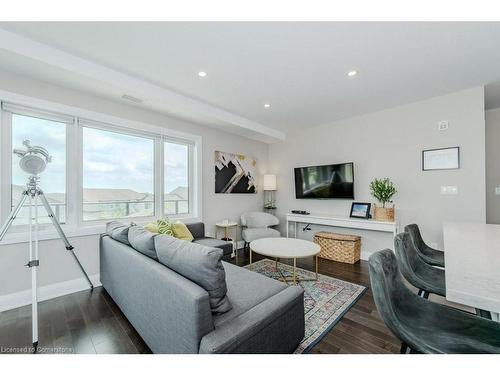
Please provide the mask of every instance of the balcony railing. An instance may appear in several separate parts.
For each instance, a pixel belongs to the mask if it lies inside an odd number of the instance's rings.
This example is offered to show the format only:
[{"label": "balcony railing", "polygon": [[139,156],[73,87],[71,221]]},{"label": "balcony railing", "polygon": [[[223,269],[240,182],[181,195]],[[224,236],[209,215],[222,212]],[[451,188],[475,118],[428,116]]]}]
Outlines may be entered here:
[{"label": "balcony railing", "polygon": [[[154,216],[154,200],[140,201],[133,200],[127,201],[120,201],[99,202],[83,202],[83,221],[127,218]],[[185,214],[189,213],[189,204],[188,200],[164,200],[164,215],[172,215]],[[49,203],[55,216],[60,223],[65,223],[66,219],[66,203]],[[27,224],[29,216],[29,206],[25,205],[17,215],[15,224]],[[51,223],[45,213],[45,209],[41,203],[38,204],[39,219],[39,223]]]}]

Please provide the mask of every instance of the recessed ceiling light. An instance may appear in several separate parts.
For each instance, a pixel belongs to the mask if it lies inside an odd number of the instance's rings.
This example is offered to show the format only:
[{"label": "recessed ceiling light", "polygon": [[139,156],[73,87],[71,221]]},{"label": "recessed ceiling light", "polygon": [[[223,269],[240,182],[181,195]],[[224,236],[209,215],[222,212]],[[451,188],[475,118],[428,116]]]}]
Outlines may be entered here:
[{"label": "recessed ceiling light", "polygon": [[356,70],[352,70],[350,71],[346,74],[350,77],[356,76],[358,72]]},{"label": "recessed ceiling light", "polygon": [[268,103],[265,103],[264,106],[264,108],[269,108],[272,106]]},{"label": "recessed ceiling light", "polygon": [[206,77],[207,75],[207,73],[203,71],[199,71],[201,72],[198,72],[198,76],[202,78]]}]

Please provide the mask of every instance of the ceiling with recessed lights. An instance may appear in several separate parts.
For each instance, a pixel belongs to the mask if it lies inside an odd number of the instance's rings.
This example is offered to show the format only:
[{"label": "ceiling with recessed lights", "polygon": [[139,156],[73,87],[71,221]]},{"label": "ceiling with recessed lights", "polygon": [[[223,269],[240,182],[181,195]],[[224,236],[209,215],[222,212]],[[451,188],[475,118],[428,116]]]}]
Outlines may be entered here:
[{"label": "ceiling with recessed lights", "polygon": [[496,47],[500,42],[500,23],[494,23],[270,23],[115,23],[46,23],[0,23],[2,29],[92,64],[94,68],[85,70],[87,64],[61,64],[62,58],[52,62],[47,52],[33,56],[33,48],[22,49],[9,42],[7,36],[0,37],[0,58],[0,68],[123,102],[122,95],[128,95],[140,99],[146,108],[183,117],[190,117],[214,126],[220,121],[227,128],[234,127],[234,131],[265,133],[265,141],[282,139],[289,132],[468,88],[500,81],[500,50]]}]

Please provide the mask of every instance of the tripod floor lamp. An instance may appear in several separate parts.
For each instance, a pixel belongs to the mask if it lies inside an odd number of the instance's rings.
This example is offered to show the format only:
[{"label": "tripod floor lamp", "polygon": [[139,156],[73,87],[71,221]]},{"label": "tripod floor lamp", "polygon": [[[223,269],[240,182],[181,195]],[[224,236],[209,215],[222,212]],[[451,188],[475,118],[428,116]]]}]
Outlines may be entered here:
[{"label": "tripod floor lamp", "polygon": [[0,229],[0,241],[2,240],[19,213],[24,204],[29,200],[29,262],[25,265],[31,269],[32,291],[32,341],[35,352],[38,345],[38,315],[37,282],[37,269],[40,265],[38,254],[38,199],[40,200],[45,209],[47,214],[66,248],[73,257],[77,265],[85,277],[91,289],[93,289],[93,285],[89,277],[74,252],[74,248],[69,242],[43,192],[39,187],[39,174],[45,170],[47,163],[51,162],[51,157],[45,148],[37,146],[30,146],[29,139],[22,142],[26,149],[14,149],[13,153],[21,158],[19,164],[22,170],[30,174],[25,190],[23,191],[18,203],[13,209],[9,215],[7,220]]}]

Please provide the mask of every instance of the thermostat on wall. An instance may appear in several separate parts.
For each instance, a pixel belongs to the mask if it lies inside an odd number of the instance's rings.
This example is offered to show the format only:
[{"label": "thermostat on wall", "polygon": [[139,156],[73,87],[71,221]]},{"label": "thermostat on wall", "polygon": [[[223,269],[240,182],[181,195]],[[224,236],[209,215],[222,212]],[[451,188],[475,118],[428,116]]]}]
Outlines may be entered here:
[{"label": "thermostat on wall", "polygon": [[443,120],[438,122],[438,130],[443,131],[448,129],[449,127],[449,122],[447,120]]}]

